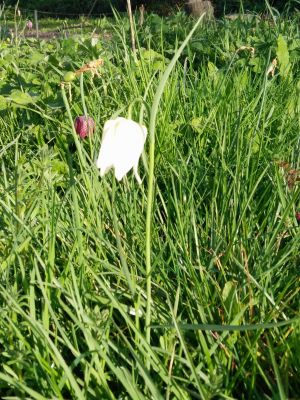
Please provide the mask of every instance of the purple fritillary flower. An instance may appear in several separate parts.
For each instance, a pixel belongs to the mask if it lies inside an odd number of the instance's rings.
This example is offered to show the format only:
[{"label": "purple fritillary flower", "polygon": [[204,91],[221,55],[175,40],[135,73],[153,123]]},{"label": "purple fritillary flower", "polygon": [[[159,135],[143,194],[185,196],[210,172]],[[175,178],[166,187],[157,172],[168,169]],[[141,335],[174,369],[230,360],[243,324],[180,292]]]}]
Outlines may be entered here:
[{"label": "purple fritillary flower", "polygon": [[26,25],[29,30],[31,30],[33,28],[33,24],[31,20],[29,20]]},{"label": "purple fritillary flower", "polygon": [[83,139],[93,133],[95,129],[95,124],[94,119],[88,116],[77,116],[74,123],[76,133],[80,136],[81,139]]}]

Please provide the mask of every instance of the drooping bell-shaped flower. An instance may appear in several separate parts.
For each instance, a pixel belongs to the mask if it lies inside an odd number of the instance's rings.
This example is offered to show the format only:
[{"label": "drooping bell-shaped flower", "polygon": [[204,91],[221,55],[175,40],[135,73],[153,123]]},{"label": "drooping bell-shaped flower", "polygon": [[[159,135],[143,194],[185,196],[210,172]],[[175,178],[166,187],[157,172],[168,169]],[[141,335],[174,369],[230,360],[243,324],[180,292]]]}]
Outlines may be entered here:
[{"label": "drooping bell-shaped flower", "polygon": [[96,164],[100,171],[100,176],[102,177],[113,167],[115,171],[115,177],[119,182],[133,167],[134,174],[139,184],[141,184],[141,179],[138,173],[138,162],[143,150],[147,134],[147,130],[146,127],[132,120],[119,117],[115,119],[107,121],[104,126],[101,146],[99,156]]},{"label": "drooping bell-shaped flower", "polygon": [[88,116],[77,116],[75,120],[74,125],[76,133],[79,135],[81,139],[83,139],[93,133],[95,129],[95,124],[94,119]]},{"label": "drooping bell-shaped flower", "polygon": [[29,30],[31,30],[33,28],[33,24],[31,20],[28,20],[27,24],[26,25]]}]

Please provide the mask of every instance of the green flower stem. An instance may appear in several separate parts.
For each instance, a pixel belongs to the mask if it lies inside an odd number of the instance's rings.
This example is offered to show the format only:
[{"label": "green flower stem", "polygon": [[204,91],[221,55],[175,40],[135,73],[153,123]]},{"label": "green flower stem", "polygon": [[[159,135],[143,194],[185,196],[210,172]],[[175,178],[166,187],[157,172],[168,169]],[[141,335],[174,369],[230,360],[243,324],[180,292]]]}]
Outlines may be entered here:
[{"label": "green flower stem", "polygon": [[85,117],[89,116],[88,115],[87,109],[85,101],[84,91],[83,78],[83,73],[81,73],[80,76],[80,88],[81,98],[83,110]]},{"label": "green flower stem", "polygon": [[[86,104],[85,100],[84,89],[84,75],[82,72],[80,75],[80,90],[82,106],[84,115],[87,120],[88,117],[88,113]],[[92,161],[93,158],[93,152],[92,139],[90,134],[88,135],[89,147],[89,156]]]},{"label": "green flower stem", "polygon": [[[69,160],[69,164],[70,176],[72,187],[72,193],[74,209],[74,213],[76,229],[76,236],[78,240],[79,257],[78,261],[79,265],[82,265],[83,259],[83,239],[81,229],[80,217],[80,213],[77,194],[75,187],[75,182],[72,163],[72,158],[70,155]],[[76,146],[81,166],[82,172],[86,163],[85,159],[83,156],[82,150],[75,130],[72,116],[68,100],[67,99],[64,87],[62,84],[62,95],[72,129],[71,128],[72,133]]]},{"label": "green flower stem", "polygon": [[[154,173],[155,159],[155,134],[156,118],[160,101],[167,81],[177,61],[185,47],[202,20],[204,13],[196,23],[193,28],[177,51],[161,78],[154,96],[152,107],[151,106],[149,133],[150,138],[149,159],[149,172],[148,189],[147,200],[146,223],[146,285],[147,304],[146,307],[146,339],[149,344],[151,344],[151,330],[150,326],[151,322],[151,302],[152,304],[151,291],[152,284],[151,275],[152,271],[151,264],[151,236],[152,216],[154,200],[154,181],[155,177]],[[150,362],[148,359],[146,364],[148,369],[150,368]]]},{"label": "green flower stem", "polygon": [[79,141],[78,136],[75,130],[74,124],[70,108],[69,103],[67,99],[65,89],[63,84],[61,87],[62,96],[70,122],[71,126],[71,131],[76,147],[78,153],[79,159],[81,166],[82,171],[86,165],[86,163],[85,159],[83,155],[82,148]]}]

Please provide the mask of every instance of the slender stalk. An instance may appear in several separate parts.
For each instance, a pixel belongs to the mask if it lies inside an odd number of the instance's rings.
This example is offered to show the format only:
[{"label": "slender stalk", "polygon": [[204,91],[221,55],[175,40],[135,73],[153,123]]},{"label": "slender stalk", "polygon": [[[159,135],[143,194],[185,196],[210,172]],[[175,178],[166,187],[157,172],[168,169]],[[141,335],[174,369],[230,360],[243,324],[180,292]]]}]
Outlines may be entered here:
[{"label": "slender stalk", "polygon": [[[81,99],[84,116],[84,118],[86,119],[88,126],[88,130],[89,128],[89,124],[87,107],[86,105],[84,91],[84,75],[82,72],[80,75],[80,89]],[[89,133],[88,137],[89,145],[89,153],[90,159],[93,159],[93,149],[91,136]]]},{"label": "slender stalk", "polygon": [[[77,193],[75,187],[75,182],[72,163],[72,157],[70,156],[68,161],[69,165],[70,177],[72,188],[71,187],[72,192],[74,211],[75,222],[76,228],[76,237],[78,241],[79,257],[78,261],[80,266],[83,261],[83,239],[81,229],[80,217],[80,213]],[[86,164],[78,138],[75,130],[69,103],[66,96],[65,90],[62,84],[62,95],[63,99],[67,112],[70,122],[72,128],[72,132],[76,146],[81,165],[83,171]]]},{"label": "slender stalk", "polygon": [[78,139],[75,129],[73,120],[70,108],[69,103],[66,96],[64,85],[62,83],[61,90],[63,99],[70,122],[72,129],[71,128],[72,135],[74,139],[79,158],[81,164],[82,170],[86,164],[85,158],[84,158],[81,146]]},{"label": "slender stalk", "polygon": [[134,22],[132,13],[131,0],[127,0],[127,7],[130,24],[131,34],[132,51],[133,51],[135,57],[136,50],[135,39],[135,35]]},{"label": "slender stalk", "polygon": [[80,76],[80,88],[81,98],[83,110],[83,111],[86,118],[88,116],[87,109],[85,101],[84,91],[83,80],[83,73],[81,73]]},{"label": "slender stalk", "polygon": [[133,298],[135,297],[135,286],[131,276],[130,271],[127,264],[126,255],[122,245],[121,238],[121,236],[118,225],[119,225],[117,216],[115,211],[115,207],[114,206],[116,202],[115,200],[116,192],[116,184],[115,179],[113,179],[112,188],[111,207],[112,217],[114,229],[117,245],[118,252],[119,254],[120,260],[124,275],[127,281],[128,287],[130,291]]},{"label": "slender stalk", "polygon": [[[156,91],[151,109],[150,116],[149,137],[150,135],[149,162],[149,172],[148,189],[147,200],[146,223],[146,247],[145,251],[146,255],[146,293],[147,297],[146,314],[146,339],[149,344],[151,344],[151,330],[150,326],[151,322],[151,305],[152,301],[151,294],[152,283],[151,276],[152,269],[151,264],[151,238],[152,216],[154,200],[154,181],[155,177],[154,173],[155,159],[155,134],[156,118],[160,101],[167,81],[177,61],[185,47],[202,20],[204,13],[196,23],[193,28],[177,51],[161,78]],[[150,368],[150,363],[147,359],[147,367]]]}]

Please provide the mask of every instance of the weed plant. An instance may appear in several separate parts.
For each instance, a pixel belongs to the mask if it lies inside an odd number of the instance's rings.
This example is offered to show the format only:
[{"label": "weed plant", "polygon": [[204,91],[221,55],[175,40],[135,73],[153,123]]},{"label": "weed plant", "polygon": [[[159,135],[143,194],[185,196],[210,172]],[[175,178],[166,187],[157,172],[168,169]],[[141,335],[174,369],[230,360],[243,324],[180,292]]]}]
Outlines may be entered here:
[{"label": "weed plant", "polygon": [[[297,398],[300,392],[299,325],[299,224],[295,216],[300,207],[299,192],[299,61],[300,39],[296,20],[283,19],[222,21],[199,27],[185,48],[169,77],[160,101],[155,126],[154,190],[151,225],[151,297],[147,296],[145,249],[149,140],[145,149],[144,164],[139,167],[143,182],[139,187],[131,173],[119,184],[110,173],[101,180],[95,166],[104,122],[117,113],[126,117],[131,107],[132,118],[149,126],[148,110],[155,100],[155,93],[163,74],[194,22],[182,14],[166,20],[150,15],[144,26],[137,29],[138,47],[136,58],[131,54],[127,23],[120,18],[110,25],[109,37],[103,35],[94,47],[88,37],[45,42],[33,40],[1,43],[0,152],[0,393],[2,398],[60,399],[278,399]],[[99,56],[105,60],[99,77],[86,75],[64,87],[63,96],[59,85],[66,70],[76,69]],[[83,95],[89,115],[96,119],[96,133],[84,141],[76,138],[70,120],[84,114]],[[151,326],[145,326],[147,304],[151,300]],[[276,56],[279,63],[273,74],[266,72]]]}]

